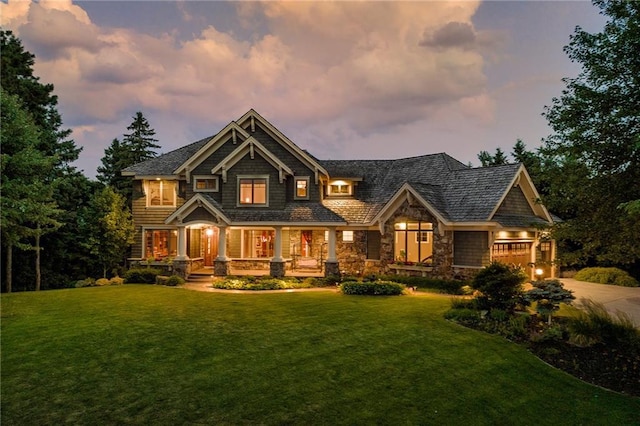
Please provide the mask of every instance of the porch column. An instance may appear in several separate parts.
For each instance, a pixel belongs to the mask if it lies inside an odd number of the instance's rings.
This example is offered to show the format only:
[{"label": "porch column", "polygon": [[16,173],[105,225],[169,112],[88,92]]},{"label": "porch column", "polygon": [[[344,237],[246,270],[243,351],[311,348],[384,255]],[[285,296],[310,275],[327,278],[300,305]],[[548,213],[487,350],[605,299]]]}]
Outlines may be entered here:
[{"label": "porch column", "polygon": [[216,259],[214,260],[219,261],[226,261],[228,260],[226,254],[226,227],[220,226],[219,225],[218,240],[218,255]]},{"label": "porch column", "polygon": [[275,234],[274,253],[274,257],[271,259],[274,261],[279,261],[277,262],[283,261],[282,254],[282,227],[280,226],[276,226],[275,229]]},{"label": "porch column", "polygon": [[327,259],[325,262],[325,277],[339,275],[340,273],[339,265],[336,254],[336,227],[328,227],[328,248]]},{"label": "porch column", "polygon": [[328,247],[327,262],[337,262],[336,253],[336,228],[334,227],[330,227],[328,231]]},{"label": "porch column", "polygon": [[275,231],[274,255],[270,262],[270,275],[273,277],[283,277],[285,274],[285,264],[284,260],[282,256],[282,226],[275,226]]},{"label": "porch column", "polygon": [[177,255],[173,261],[173,273],[187,280],[191,272],[191,263],[187,253],[186,225],[179,225],[177,233]]},{"label": "porch column", "polygon": [[229,275],[229,260],[226,255],[226,226],[219,226],[218,239],[218,257],[214,261],[214,276],[225,276]]},{"label": "porch column", "polygon": [[182,225],[178,225],[177,244],[177,255],[174,260],[186,260],[190,258],[187,255],[187,245],[186,230],[186,226]]}]

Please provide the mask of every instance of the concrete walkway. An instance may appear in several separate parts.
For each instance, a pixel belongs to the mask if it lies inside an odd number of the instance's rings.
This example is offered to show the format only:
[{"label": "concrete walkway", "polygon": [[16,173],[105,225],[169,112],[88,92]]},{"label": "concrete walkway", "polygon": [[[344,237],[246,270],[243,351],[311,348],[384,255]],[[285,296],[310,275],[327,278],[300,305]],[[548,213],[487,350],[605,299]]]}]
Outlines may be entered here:
[{"label": "concrete walkway", "polygon": [[571,290],[576,298],[574,304],[578,306],[581,298],[590,299],[595,302],[602,303],[609,312],[615,314],[618,310],[627,313],[635,323],[636,327],[640,328],[640,287],[623,287],[619,286],[584,282],[566,278],[559,279],[563,282],[565,288]]}]

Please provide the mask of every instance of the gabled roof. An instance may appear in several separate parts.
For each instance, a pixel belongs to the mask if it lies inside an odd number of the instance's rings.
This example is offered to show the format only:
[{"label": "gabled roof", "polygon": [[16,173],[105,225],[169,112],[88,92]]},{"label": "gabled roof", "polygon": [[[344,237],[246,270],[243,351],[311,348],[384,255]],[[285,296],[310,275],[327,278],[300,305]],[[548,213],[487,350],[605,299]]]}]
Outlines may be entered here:
[{"label": "gabled roof", "polygon": [[284,173],[291,175],[295,173],[285,164],[281,161],[259,142],[254,137],[249,137],[232,152],[215,166],[211,171],[212,174],[222,173],[222,178],[225,183],[227,179],[226,173],[229,169],[239,161],[248,153],[253,160],[256,151],[275,168],[278,169],[281,183],[284,179]]},{"label": "gabled roof", "polygon": [[190,178],[190,172],[194,169],[221,146],[230,139],[235,144],[240,136],[243,140],[249,138],[250,136],[244,129],[235,122],[231,122],[217,134],[209,139],[199,150],[187,159],[172,172],[178,174],[185,172],[188,181]]},{"label": "gabled roof", "polygon": [[[385,215],[393,210],[396,202],[409,194],[422,203],[424,207],[445,224],[462,223],[472,224],[495,223],[506,227],[515,226],[531,226],[535,224],[550,223],[552,219],[542,205],[535,202],[538,196],[526,170],[520,163],[489,167],[471,168],[443,153],[393,160],[331,160],[322,162],[332,176],[362,176],[362,181],[357,183],[357,199],[324,199],[323,204],[343,217],[350,223],[373,225],[375,221],[384,220]],[[514,185],[521,185],[534,214],[510,216],[496,214],[502,202]]]},{"label": "gabled roof", "polygon": [[191,213],[197,209],[202,207],[211,214],[213,218],[216,218],[216,223],[221,221],[227,224],[231,224],[231,221],[223,211],[222,206],[214,199],[209,194],[199,193],[192,197],[165,219],[165,224],[170,224],[176,221],[179,223]]},{"label": "gabled roof", "polygon": [[236,121],[241,126],[245,127],[249,126],[250,130],[253,131],[255,127],[256,122],[260,123],[261,127],[286,149],[308,166],[310,168],[315,171],[315,179],[317,183],[320,174],[327,176],[328,174],[322,165],[312,156],[300,148],[268,121],[253,109],[251,109]]}]

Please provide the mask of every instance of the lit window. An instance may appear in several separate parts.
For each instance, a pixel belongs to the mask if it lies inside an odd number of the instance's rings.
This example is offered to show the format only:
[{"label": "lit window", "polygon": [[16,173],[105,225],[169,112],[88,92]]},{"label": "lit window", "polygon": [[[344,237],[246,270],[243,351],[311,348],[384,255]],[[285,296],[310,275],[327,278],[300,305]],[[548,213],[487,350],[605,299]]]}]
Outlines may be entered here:
[{"label": "lit window", "polygon": [[295,195],[294,199],[309,199],[309,177],[303,178],[295,178]]},{"label": "lit window", "polygon": [[353,242],[354,236],[353,231],[343,231],[343,242]]},{"label": "lit window", "polygon": [[177,232],[174,230],[145,230],[144,234],[145,244],[145,259],[153,258],[155,260],[161,260],[167,257],[174,256],[176,255],[177,241]]},{"label": "lit window", "polygon": [[218,181],[217,177],[207,176],[209,177],[194,177],[194,192],[218,192]]},{"label": "lit window", "polygon": [[333,196],[348,196],[352,195],[352,187],[351,183],[341,180],[331,182],[328,186],[328,194],[326,195]]},{"label": "lit window", "polygon": [[239,178],[239,205],[252,205],[267,206],[267,178]]},{"label": "lit window", "polygon": [[176,201],[175,181],[170,181],[156,180],[154,181],[148,181],[147,190],[147,206],[154,207],[175,207]]}]

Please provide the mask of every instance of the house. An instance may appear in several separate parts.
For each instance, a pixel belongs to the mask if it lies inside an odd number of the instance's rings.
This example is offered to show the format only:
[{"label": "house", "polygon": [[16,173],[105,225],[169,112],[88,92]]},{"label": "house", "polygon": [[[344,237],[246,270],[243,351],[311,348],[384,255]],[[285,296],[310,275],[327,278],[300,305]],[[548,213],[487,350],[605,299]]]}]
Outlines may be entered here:
[{"label": "house", "polygon": [[443,153],[391,160],[320,160],[303,150],[253,109],[214,135],[125,169],[122,175],[131,176],[134,183],[132,210],[138,239],[133,248],[133,261],[165,262],[170,259],[176,271],[185,277],[197,269],[211,267],[215,275],[228,275],[231,271],[248,270],[277,277],[303,270],[316,270],[327,275],[340,274],[398,273],[442,277],[470,276],[493,260],[522,265],[531,274],[554,275],[555,244],[545,231],[553,222],[523,165],[513,164],[480,168],[472,168]]}]

